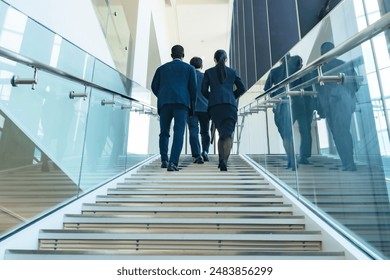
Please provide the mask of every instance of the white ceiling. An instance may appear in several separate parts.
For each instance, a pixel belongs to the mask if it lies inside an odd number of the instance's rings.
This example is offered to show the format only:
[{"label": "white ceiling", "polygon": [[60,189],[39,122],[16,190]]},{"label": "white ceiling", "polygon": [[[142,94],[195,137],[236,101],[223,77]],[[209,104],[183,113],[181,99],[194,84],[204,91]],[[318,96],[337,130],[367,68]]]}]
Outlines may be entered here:
[{"label": "white ceiling", "polygon": [[214,66],[213,56],[215,51],[219,49],[229,50],[231,30],[232,6],[233,0],[166,0],[171,6],[169,15],[177,20],[172,20],[170,24],[177,24],[177,29],[172,26],[172,32],[171,37],[172,45],[177,44],[181,44],[185,49],[185,61],[189,61],[193,56],[197,56],[203,58],[204,70]]}]

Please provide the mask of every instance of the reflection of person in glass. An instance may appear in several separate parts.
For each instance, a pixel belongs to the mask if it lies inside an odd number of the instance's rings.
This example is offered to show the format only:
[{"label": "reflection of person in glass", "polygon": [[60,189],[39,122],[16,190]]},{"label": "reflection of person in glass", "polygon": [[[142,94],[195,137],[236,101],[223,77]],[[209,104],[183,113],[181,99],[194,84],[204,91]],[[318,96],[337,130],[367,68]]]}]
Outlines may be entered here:
[{"label": "reflection of person in glass", "polygon": [[[297,120],[300,138],[299,157],[298,163],[303,164],[309,164],[308,158],[311,158],[312,143],[311,126],[313,118],[313,114],[315,106],[315,98],[308,94],[297,96],[292,96],[291,99],[293,122],[294,124]],[[301,69],[303,65],[302,58],[296,55],[291,57],[288,62],[288,70],[294,72],[288,72],[288,75],[290,75],[297,71]],[[290,86],[294,91],[294,87],[302,84],[307,81],[311,79],[313,73],[308,73],[302,77],[297,80],[292,82]],[[304,88],[304,91],[313,91],[312,85]]]},{"label": "reflection of person in glass", "polygon": [[[283,145],[287,155],[288,162],[286,168],[296,169],[296,165],[294,155],[294,150],[292,136],[292,123],[298,121],[300,135],[301,139],[300,150],[300,163],[305,164],[309,163],[307,159],[311,156],[311,148],[312,144],[311,131],[311,125],[313,109],[312,97],[308,96],[303,97],[299,96],[291,98],[292,105],[291,106],[292,110],[293,122],[291,120],[291,112],[287,97],[283,95],[281,102],[276,105],[273,110],[275,124],[283,141]],[[292,56],[288,55],[282,59],[280,65],[271,70],[264,87],[265,91],[284,80],[288,76],[300,70],[302,66],[302,58],[296,55]],[[305,77],[295,81],[289,86],[294,87],[302,83],[307,78]],[[271,93],[271,98],[281,93],[283,90],[278,90],[278,91]]]},{"label": "reflection of person in glass", "polygon": [[[326,119],[334,140],[335,145],[343,166],[342,171],[356,171],[356,167],[353,156],[353,143],[352,136],[350,132],[350,128],[353,114],[356,106],[356,97],[355,95],[359,88],[359,84],[356,78],[356,73],[352,64],[343,62],[345,61],[334,58],[322,66],[322,72],[327,75],[333,75],[337,73],[344,73],[347,79],[341,83],[330,82],[318,87],[318,91],[319,107],[318,112],[320,116]],[[333,44],[329,42],[326,42],[321,45],[321,55],[324,54],[334,48]]]}]

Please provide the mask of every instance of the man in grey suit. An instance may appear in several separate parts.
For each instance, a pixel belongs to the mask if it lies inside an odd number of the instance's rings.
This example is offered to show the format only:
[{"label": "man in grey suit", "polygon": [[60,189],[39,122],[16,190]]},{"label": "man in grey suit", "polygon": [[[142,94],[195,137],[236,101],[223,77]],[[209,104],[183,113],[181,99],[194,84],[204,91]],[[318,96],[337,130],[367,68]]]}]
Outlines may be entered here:
[{"label": "man in grey suit", "polygon": [[[197,84],[195,68],[189,64],[182,61],[184,57],[184,48],[180,45],[174,45],[171,50],[172,61],[164,64],[157,69],[154,75],[151,86],[153,92],[157,99],[157,105],[160,118],[160,125],[159,146],[161,158],[161,168],[167,168],[168,171],[179,171],[178,167],[180,155],[183,145],[185,128],[188,115],[196,98]],[[172,119],[174,120],[173,139],[170,156],[168,159],[168,146],[170,134],[170,130]]]}]

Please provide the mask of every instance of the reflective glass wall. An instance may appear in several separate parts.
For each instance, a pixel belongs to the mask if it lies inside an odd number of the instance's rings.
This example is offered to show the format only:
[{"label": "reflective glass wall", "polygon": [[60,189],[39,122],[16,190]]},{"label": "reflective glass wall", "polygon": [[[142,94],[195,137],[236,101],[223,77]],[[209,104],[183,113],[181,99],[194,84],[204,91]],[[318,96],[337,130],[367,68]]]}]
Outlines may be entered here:
[{"label": "reflective glass wall", "polygon": [[132,69],[128,67],[133,64],[128,62],[133,60],[133,50],[134,40],[131,32],[129,29],[129,24],[126,18],[124,9],[132,9],[137,10],[136,7],[137,3],[127,3],[125,8],[122,3],[117,3],[117,1],[101,0],[91,0],[92,3],[95,9],[96,14],[101,25],[105,36],[106,41],[109,47],[117,70],[130,78]]},{"label": "reflective glass wall", "polygon": [[[388,108],[389,68],[389,39],[387,31],[381,32],[373,37],[374,31],[365,35],[365,29],[380,21],[385,26],[390,25],[390,19],[383,1],[372,1],[350,0],[340,4],[283,57],[251,90],[257,90],[259,98],[240,109],[241,120],[245,118],[245,125],[242,131],[242,140],[239,150],[258,163],[278,181],[336,228],[373,256],[388,259],[390,255],[390,220],[389,169],[389,112]],[[310,71],[305,71],[312,63],[334,51],[341,46],[345,51],[335,56],[330,56],[320,68],[315,67]],[[350,47],[346,47],[360,31],[369,39]],[[276,85],[295,73],[296,79],[280,87]],[[266,94],[262,95],[265,90],[269,90]]]},{"label": "reflective glass wall", "polygon": [[156,110],[131,98],[133,92],[149,94],[147,90],[129,80],[125,76],[3,2],[0,0],[0,237],[12,230],[31,221],[36,218],[122,174],[150,156],[128,145],[134,134],[128,128],[133,118],[140,114],[144,116],[146,122],[157,122]]}]

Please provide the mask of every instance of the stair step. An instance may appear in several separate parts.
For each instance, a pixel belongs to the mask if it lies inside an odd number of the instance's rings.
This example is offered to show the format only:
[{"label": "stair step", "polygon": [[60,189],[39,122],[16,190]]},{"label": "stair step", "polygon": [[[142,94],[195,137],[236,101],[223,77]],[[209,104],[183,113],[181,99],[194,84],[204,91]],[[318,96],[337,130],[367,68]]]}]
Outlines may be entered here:
[{"label": "stair step", "polygon": [[176,216],[179,212],[181,217],[202,217],[206,218],[213,217],[239,217],[243,218],[250,217],[286,215],[292,215],[292,210],[291,205],[284,204],[276,206],[248,207],[219,207],[215,206],[211,207],[171,207],[167,206],[161,207],[158,206],[152,207],[113,205],[98,204],[84,204],[82,208],[82,214],[113,215],[145,216],[166,217]]},{"label": "stair step", "polygon": [[303,230],[305,227],[303,217],[291,216],[267,217],[255,218],[208,218],[182,218],[172,217],[168,218],[154,217],[145,218],[143,217],[120,217],[116,215],[99,215],[66,215],[64,218],[64,229],[71,229],[85,230],[92,229],[100,230],[104,229],[128,231],[146,231],[165,232],[170,231],[175,232],[179,231],[184,232],[192,232],[199,231],[199,233],[206,233],[206,231],[217,233],[228,233],[228,231],[233,231],[237,233],[251,231],[280,231]]},{"label": "stair step", "polygon": [[[217,218],[213,219],[198,219],[176,218],[155,218],[151,219],[139,218],[135,218],[121,217],[117,215],[113,215],[109,217],[105,216],[90,215],[76,214],[68,214],[64,216],[64,222],[75,222],[76,219],[80,223],[84,222],[88,222],[97,220],[101,220],[101,222],[107,223],[112,221],[114,223],[137,223],[141,222],[146,223],[181,223],[185,224],[190,223],[218,224],[228,223],[231,224],[242,224],[240,223],[249,224],[260,224],[265,223],[269,224],[292,223],[292,222],[301,223],[305,220],[303,216],[287,216],[286,218],[282,217],[266,217],[259,219],[252,218],[244,219],[221,219]],[[177,216],[181,216],[179,212]]]},{"label": "stair step", "polygon": [[39,236],[39,249],[48,250],[112,250],[129,251],[150,250],[177,250],[183,252],[189,250],[212,250],[237,250],[254,251],[268,249],[288,251],[290,250],[317,251],[321,250],[321,233],[309,231],[295,232],[294,231],[265,233],[247,234],[168,234],[161,233],[155,234],[142,233],[140,234],[133,234],[111,231],[46,230],[41,230]]},{"label": "stair step", "polygon": [[132,202],[139,203],[155,202],[162,203],[283,203],[283,198],[280,196],[267,197],[249,198],[223,198],[217,197],[211,198],[207,197],[201,198],[193,197],[195,198],[181,197],[123,197],[104,195],[100,195],[96,197],[96,202],[100,203],[111,202],[117,202],[128,203]]},{"label": "stair step", "polygon": [[212,180],[219,180],[222,178],[225,180],[258,180],[265,181],[259,174],[251,175],[246,175],[240,174],[234,175],[228,174],[230,175],[215,175],[215,173],[209,174],[205,174],[207,173],[201,174],[197,173],[197,174],[182,173],[178,172],[179,175],[171,176],[170,173],[165,172],[164,174],[159,173],[157,174],[144,174],[136,176],[136,174],[130,178],[125,178],[126,181],[131,180],[149,180],[153,179],[164,180],[169,178],[170,180],[177,179],[183,180],[181,179],[185,178],[187,180],[205,181]]},{"label": "stair step", "polygon": [[275,190],[267,191],[229,191],[223,190],[225,191],[217,190],[213,191],[209,190],[165,190],[167,189],[161,190],[133,190],[129,189],[125,190],[121,189],[108,189],[107,193],[108,195],[135,196],[142,196],[149,195],[149,196],[153,195],[170,196],[174,195],[181,196],[216,196],[220,197],[225,196],[238,196],[245,197],[249,196],[253,197],[262,196],[275,196]]},{"label": "stair step", "polygon": [[173,190],[184,189],[182,190],[189,189],[198,189],[202,190],[203,189],[222,190],[226,189],[227,190],[262,190],[266,189],[270,190],[274,190],[273,188],[269,188],[269,182],[264,182],[254,185],[241,185],[238,183],[234,185],[222,185],[204,184],[206,183],[198,184],[185,184],[174,186],[169,186],[161,184],[156,183],[152,184],[149,181],[149,184],[136,185],[129,182],[127,183],[119,182],[117,185],[117,189],[130,189],[134,190],[139,189],[158,189]]},{"label": "stair step", "polygon": [[190,240],[196,242],[204,240],[213,241],[238,241],[242,242],[263,241],[306,241],[308,240],[317,242],[321,242],[321,235],[319,231],[289,232],[273,234],[243,234],[239,235],[233,234],[131,234],[105,231],[101,231],[55,230],[40,230],[39,236],[39,240],[65,240],[64,243],[68,240],[111,240],[114,242],[118,240],[163,240],[176,242],[181,240],[186,241]]},{"label": "stair step", "polygon": [[286,251],[280,250],[276,251],[272,250],[244,251],[223,250],[223,251],[199,251],[194,250],[185,254],[177,251],[156,251],[150,250],[146,251],[142,250],[134,251],[130,253],[118,251],[115,252],[102,250],[88,251],[76,251],[68,250],[64,251],[42,250],[6,250],[5,259],[10,260],[141,260],[159,260],[163,259],[168,260],[220,260],[339,260],[345,257],[344,252],[303,251]]},{"label": "stair step", "polygon": [[170,186],[175,185],[197,184],[203,184],[205,181],[207,184],[222,185],[237,185],[235,184],[244,185],[257,185],[265,182],[263,181],[265,180],[249,180],[245,181],[237,180],[236,181],[232,180],[210,180],[204,179],[188,180],[184,178],[179,178],[181,179],[173,179],[157,180],[159,179],[154,180],[126,179],[126,183],[135,184],[151,184],[156,183],[160,185],[164,185],[165,184]]}]

